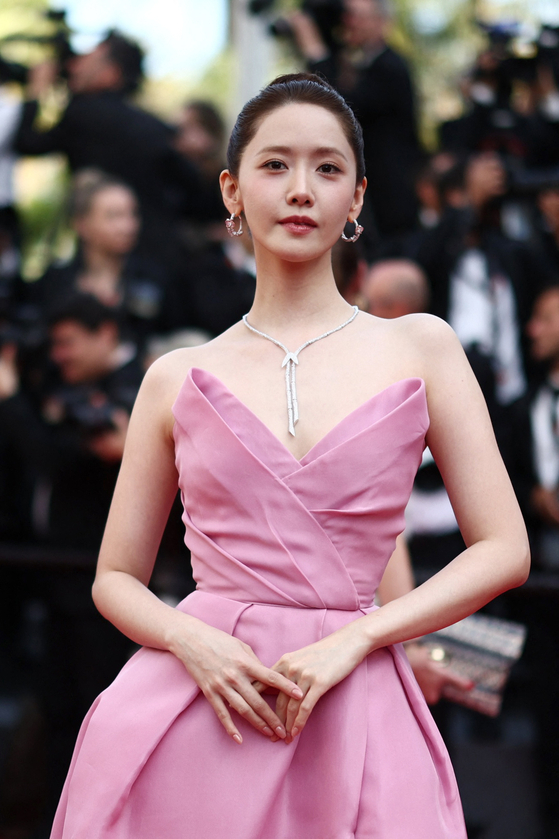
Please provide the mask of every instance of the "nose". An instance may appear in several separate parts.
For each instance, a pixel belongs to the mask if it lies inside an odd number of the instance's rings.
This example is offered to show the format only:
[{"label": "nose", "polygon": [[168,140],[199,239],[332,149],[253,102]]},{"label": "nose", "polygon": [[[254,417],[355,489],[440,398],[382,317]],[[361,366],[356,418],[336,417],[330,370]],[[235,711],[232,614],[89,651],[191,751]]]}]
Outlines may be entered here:
[{"label": "nose", "polygon": [[299,206],[312,206],[315,202],[310,180],[310,176],[305,166],[297,166],[292,171],[286,198],[288,204]]}]

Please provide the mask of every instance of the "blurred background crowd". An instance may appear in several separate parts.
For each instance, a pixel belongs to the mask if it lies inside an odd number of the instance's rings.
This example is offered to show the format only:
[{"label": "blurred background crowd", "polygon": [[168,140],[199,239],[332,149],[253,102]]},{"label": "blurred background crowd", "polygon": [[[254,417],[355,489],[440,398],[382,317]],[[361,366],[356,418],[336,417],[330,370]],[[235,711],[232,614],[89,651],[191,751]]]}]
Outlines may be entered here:
[{"label": "blurred background crowd", "polygon": [[[117,30],[108,31],[90,51],[75,53],[63,13],[50,11],[48,35],[12,35],[0,44],[0,839],[43,839],[61,787],[79,724],[93,699],[111,680],[131,652],[129,643],[96,613],[89,597],[94,563],[122,453],[130,412],[145,369],[155,358],[174,347],[201,344],[236,322],[250,307],[256,276],[249,235],[229,239],[218,187],[230,117],[213,99],[190,98],[168,122],[139,103],[138,94],[145,82],[144,52],[138,42]],[[434,709],[454,756],[465,805],[470,839],[559,839],[559,21],[540,20],[529,30],[510,18],[475,23],[475,4],[462,3],[477,32],[477,52],[454,81],[462,112],[437,123],[425,84],[419,97],[412,64],[396,36],[406,4],[391,6],[382,0],[305,0],[301,3],[240,2],[229,9],[237,28],[240,14],[269,41],[280,45],[279,69],[306,68],[327,78],[351,104],[363,126],[369,187],[362,217],[365,232],[356,245],[340,243],[333,254],[336,280],[345,299],[382,318],[427,311],[446,319],[457,332],[484,392],[500,446],[529,526],[535,566],[528,584],[491,605],[492,613],[523,621],[529,628],[527,652],[514,674],[501,718],[493,721],[443,702]],[[463,543],[440,475],[427,449],[408,508],[406,535],[417,579],[424,580],[460,551]],[[15,196],[14,174],[24,157],[64,156],[63,200],[47,207],[47,246],[43,226],[38,260],[37,234]],[[163,540],[152,587],[170,602],[176,602],[192,588],[177,502]],[[31,41],[45,49],[46,61],[20,63],[1,51],[7,43]]]}]

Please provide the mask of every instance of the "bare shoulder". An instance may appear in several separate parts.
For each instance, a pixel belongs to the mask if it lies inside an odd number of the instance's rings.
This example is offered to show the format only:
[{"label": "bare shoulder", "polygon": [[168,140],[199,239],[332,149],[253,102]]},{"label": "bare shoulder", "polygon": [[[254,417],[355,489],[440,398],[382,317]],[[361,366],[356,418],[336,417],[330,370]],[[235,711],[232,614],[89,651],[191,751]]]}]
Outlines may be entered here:
[{"label": "bare shoulder", "polygon": [[147,387],[155,389],[161,393],[172,390],[176,396],[190,369],[200,363],[200,347],[179,348],[163,355],[151,364],[146,373],[144,383]]},{"label": "bare shoulder", "polygon": [[172,408],[186,379],[189,370],[197,366],[204,366],[204,360],[207,354],[203,350],[206,345],[199,347],[177,349],[165,354],[152,363],[146,372],[135,404],[134,413],[138,420],[148,421],[152,420],[158,425],[163,427],[166,433],[170,433],[174,422]]},{"label": "bare shoulder", "polygon": [[194,367],[205,369],[212,366],[216,356],[222,355],[227,344],[226,332],[218,337],[200,346],[177,349],[165,354],[159,358],[149,367],[144,380],[146,387],[159,393],[161,397],[167,396],[173,402],[186,378],[189,371]]},{"label": "bare shoulder", "polygon": [[376,364],[382,358],[388,369],[397,371],[394,377],[419,376],[429,383],[437,375],[437,371],[445,366],[450,368],[461,367],[466,362],[463,350],[455,333],[447,323],[434,315],[419,313],[407,315],[393,319],[384,319],[364,314],[361,321],[363,331],[362,336],[369,345],[371,350],[370,357],[375,359]]},{"label": "bare shoulder", "polygon": [[174,403],[183,385],[190,370],[195,367],[212,370],[219,365],[220,360],[229,355],[236,342],[238,333],[238,324],[217,337],[200,346],[177,349],[165,354],[152,363],[146,372],[140,393],[148,394],[151,402],[155,400],[161,409],[168,412]]},{"label": "bare shoulder", "polygon": [[425,313],[407,315],[387,321],[395,336],[406,342],[410,342],[414,349],[429,353],[434,350],[439,351],[443,348],[449,348],[459,343],[456,335],[448,323],[437,316]]}]

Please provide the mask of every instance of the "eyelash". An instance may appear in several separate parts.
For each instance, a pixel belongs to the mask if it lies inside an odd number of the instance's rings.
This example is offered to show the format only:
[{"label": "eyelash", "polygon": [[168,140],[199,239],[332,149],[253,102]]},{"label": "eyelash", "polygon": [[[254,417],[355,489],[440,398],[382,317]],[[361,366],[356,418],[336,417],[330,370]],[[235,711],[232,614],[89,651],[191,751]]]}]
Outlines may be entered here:
[{"label": "eyelash", "polygon": [[325,167],[330,167],[331,171],[327,172],[323,172],[323,174],[336,174],[342,171],[339,167],[332,163],[326,163],[321,165],[322,166],[318,169],[322,169]]},{"label": "eyelash", "polygon": [[[282,169],[287,168],[285,164],[281,161],[277,160],[272,160],[264,164],[264,168],[268,168],[272,171],[282,171]],[[326,167],[330,167],[330,171],[320,173],[330,175],[339,173],[342,170],[339,167],[332,163],[325,163],[318,167],[318,171],[322,170]]]}]

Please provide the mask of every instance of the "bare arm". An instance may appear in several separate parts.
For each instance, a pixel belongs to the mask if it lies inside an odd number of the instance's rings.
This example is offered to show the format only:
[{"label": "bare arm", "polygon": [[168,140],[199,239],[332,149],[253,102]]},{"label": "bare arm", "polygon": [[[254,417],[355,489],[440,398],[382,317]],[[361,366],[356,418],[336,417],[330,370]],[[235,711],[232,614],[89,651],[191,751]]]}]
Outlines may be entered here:
[{"label": "bare arm", "polygon": [[285,730],[281,721],[251,684],[255,680],[296,697],[302,696],[299,688],[282,675],[264,666],[249,647],[231,636],[163,603],[147,588],[160,541],[177,488],[177,475],[174,459],[172,404],[184,375],[184,355],[177,355],[182,360],[177,371],[177,361],[167,358],[156,363],[147,373],[131,417],[122,464],[102,544],[93,591],[94,600],[99,611],[129,637],[140,644],[171,652],[181,660],[212,706],[227,732],[239,743],[242,739],[229,711],[229,705],[265,735],[285,737]]},{"label": "bare arm", "polygon": [[[419,686],[428,704],[434,705],[442,698],[444,688],[448,685],[464,690],[469,690],[474,686],[470,680],[456,674],[439,662],[433,660],[428,649],[424,646],[410,639],[405,645],[405,651],[410,663]],[[415,585],[410,555],[404,534],[400,534],[396,542],[396,546],[377,590],[380,601],[383,605],[404,595],[413,590]]]},{"label": "bare arm", "polygon": [[366,655],[383,646],[418,637],[453,623],[470,614],[504,591],[525,581],[529,568],[529,548],[523,520],[510,482],[498,450],[483,397],[458,341],[450,327],[434,318],[419,316],[406,324],[413,334],[423,361],[431,423],[427,440],[447,487],[467,549],[425,583],[313,645],[284,657],[274,666],[298,684],[306,697],[301,701],[288,701],[278,698],[278,706],[291,736],[301,730],[319,697],[351,672]]}]

